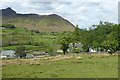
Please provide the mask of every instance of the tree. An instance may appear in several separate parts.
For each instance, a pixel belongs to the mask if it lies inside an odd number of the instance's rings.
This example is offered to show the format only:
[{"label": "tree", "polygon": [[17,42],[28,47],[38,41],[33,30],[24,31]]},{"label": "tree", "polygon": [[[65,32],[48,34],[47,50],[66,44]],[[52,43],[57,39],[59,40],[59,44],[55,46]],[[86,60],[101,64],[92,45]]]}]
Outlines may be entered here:
[{"label": "tree", "polygon": [[106,51],[110,50],[111,53],[115,52],[115,50],[116,52],[119,46],[119,44],[117,40],[116,41],[116,37],[117,33],[115,32],[110,32],[112,33],[108,34],[107,38],[105,38],[107,39],[102,42],[102,46],[106,49]]},{"label": "tree", "polygon": [[22,58],[26,58],[25,47],[24,45],[19,45],[21,46],[18,46],[15,52],[16,56]]},{"label": "tree", "polygon": [[[116,33],[116,39],[118,42],[118,49],[116,50],[120,50],[120,24],[116,25],[113,26],[115,26],[114,31],[116,31],[117,35]],[[116,26],[117,26],[117,27],[116,28]]]},{"label": "tree", "polygon": [[98,52],[99,50],[98,51],[99,48],[100,47],[98,43],[99,42],[94,41],[92,43],[92,47],[96,49],[97,49]]},{"label": "tree", "polygon": [[80,41],[80,28],[79,30],[78,26],[77,24],[73,33],[72,40],[73,43],[76,43]]},{"label": "tree", "polygon": [[94,38],[92,33],[89,31],[84,31],[84,34],[81,36],[83,36],[81,42],[83,45],[83,47],[82,47],[85,52],[89,52],[89,48],[93,47],[92,46],[92,44],[93,38]]},{"label": "tree", "polygon": [[63,36],[60,40],[61,48],[63,51],[64,55],[65,55],[69,47],[69,43],[70,43],[69,37],[65,36]]},{"label": "tree", "polygon": [[117,40],[111,40],[113,41],[109,40],[107,40],[103,42],[102,45],[106,50],[106,51],[110,50],[111,53],[114,53],[116,50],[118,46],[118,44]]},{"label": "tree", "polygon": [[81,39],[80,34],[81,36],[81,30],[78,26],[77,24],[75,28],[75,29],[71,36],[72,49],[71,47],[71,49],[73,53],[74,53],[78,52],[76,53],[81,52],[79,50],[81,49],[77,49],[79,48],[75,45],[78,44],[79,44]]},{"label": "tree", "polygon": [[[103,51],[103,45],[105,49],[106,48],[107,50],[107,46],[105,47],[105,45],[109,43],[109,42],[113,40],[109,39],[112,38],[116,36],[117,35],[116,32],[118,30],[114,29],[118,26],[114,26],[114,24],[109,22],[104,22],[100,20],[100,21],[99,25],[94,25],[94,28],[93,29],[89,29],[88,33],[89,32],[88,36],[89,34],[91,36],[91,40],[89,37],[86,42],[92,43],[92,48],[94,48],[98,50]],[[113,41],[117,39],[115,38],[114,38]],[[114,31],[114,36],[113,34]],[[112,32],[112,36],[111,34]],[[112,44],[111,42],[110,44]],[[102,43],[102,47],[101,45]],[[91,48],[91,45],[90,46]]]}]

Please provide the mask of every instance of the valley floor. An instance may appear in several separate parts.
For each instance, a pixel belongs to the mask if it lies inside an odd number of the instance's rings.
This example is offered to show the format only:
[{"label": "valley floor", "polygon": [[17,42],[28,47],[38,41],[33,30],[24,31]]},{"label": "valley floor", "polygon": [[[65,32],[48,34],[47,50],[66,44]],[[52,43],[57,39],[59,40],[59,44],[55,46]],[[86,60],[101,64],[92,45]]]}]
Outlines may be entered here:
[{"label": "valley floor", "polygon": [[30,59],[7,59],[9,60],[3,59],[2,62],[2,77],[5,78],[117,78],[118,76],[118,57],[117,55],[101,54],[68,54],[66,55],[48,56],[46,57]]}]

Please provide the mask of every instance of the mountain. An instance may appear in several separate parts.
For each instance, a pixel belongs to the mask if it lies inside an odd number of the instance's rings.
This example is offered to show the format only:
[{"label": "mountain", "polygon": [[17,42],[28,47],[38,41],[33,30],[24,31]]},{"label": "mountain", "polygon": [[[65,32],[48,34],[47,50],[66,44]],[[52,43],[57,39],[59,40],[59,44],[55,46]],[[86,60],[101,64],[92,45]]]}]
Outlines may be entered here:
[{"label": "mountain", "polygon": [[0,10],[0,16],[1,14],[4,18],[4,16],[8,17],[12,17],[18,14],[9,7],[8,8]]},{"label": "mountain", "polygon": [[74,25],[67,20],[56,14],[45,15],[31,14],[19,14],[17,13],[9,7],[8,8],[0,10],[0,13],[3,13],[1,14],[0,15],[2,15],[2,20],[3,24],[4,24],[8,23],[13,24],[17,27],[21,27],[25,28],[29,30],[37,30],[45,32],[54,32],[52,31],[57,32],[70,31],[74,31],[74,27],[75,29]]}]

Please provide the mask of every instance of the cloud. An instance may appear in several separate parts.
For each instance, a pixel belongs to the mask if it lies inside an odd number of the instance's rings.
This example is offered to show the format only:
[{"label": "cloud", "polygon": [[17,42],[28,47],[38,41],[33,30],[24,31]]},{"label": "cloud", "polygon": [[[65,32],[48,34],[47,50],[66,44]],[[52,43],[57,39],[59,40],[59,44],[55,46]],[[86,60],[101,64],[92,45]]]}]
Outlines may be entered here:
[{"label": "cloud", "polygon": [[13,9],[19,13],[36,13],[41,15],[45,15],[52,14],[54,13],[59,15],[63,17],[71,22],[75,25],[77,24],[82,28],[86,28],[90,27],[93,24],[98,24],[100,20],[106,21],[110,21],[116,23],[118,22],[118,15],[117,17],[118,12],[118,8],[116,7],[118,7],[117,3],[118,5],[118,0],[87,0],[88,1],[82,0],[51,0],[27,0],[23,2],[19,0],[20,1],[12,0],[5,0],[2,2],[2,6],[0,6],[0,9],[8,7],[12,7]]}]

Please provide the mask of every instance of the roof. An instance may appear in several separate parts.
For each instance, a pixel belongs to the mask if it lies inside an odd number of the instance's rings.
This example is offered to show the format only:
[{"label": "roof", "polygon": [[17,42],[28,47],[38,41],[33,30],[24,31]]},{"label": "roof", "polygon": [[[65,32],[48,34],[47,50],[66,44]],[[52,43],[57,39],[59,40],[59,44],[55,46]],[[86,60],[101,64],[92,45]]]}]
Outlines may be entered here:
[{"label": "roof", "polygon": [[5,50],[1,51],[0,55],[3,56],[9,55],[13,56],[15,52],[14,50]]}]

